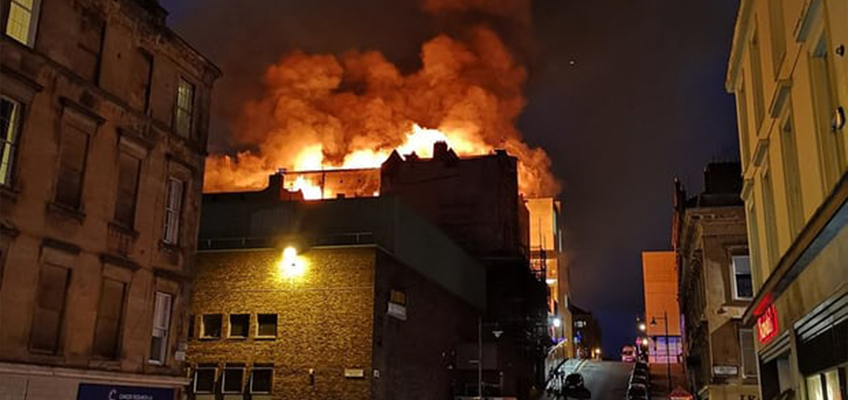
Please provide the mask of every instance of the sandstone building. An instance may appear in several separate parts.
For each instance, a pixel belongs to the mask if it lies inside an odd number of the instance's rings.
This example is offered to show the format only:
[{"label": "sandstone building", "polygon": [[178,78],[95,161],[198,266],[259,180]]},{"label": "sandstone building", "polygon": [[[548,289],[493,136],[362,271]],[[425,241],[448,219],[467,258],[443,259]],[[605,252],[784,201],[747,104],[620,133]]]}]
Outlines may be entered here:
[{"label": "sandstone building", "polygon": [[702,398],[731,400],[758,394],[757,363],[754,351],[754,338],[752,330],[742,325],[741,317],[753,296],[753,290],[747,242],[744,206],[738,194],[742,184],[739,163],[711,163],[704,170],[704,189],[700,194],[689,197],[679,181],[675,181],[675,212],[673,218],[672,243],[679,261],[678,267],[679,303],[684,325],[685,338],[683,351],[690,388]]},{"label": "sandstone building", "polygon": [[193,272],[211,89],[221,72],[165,25],[166,11],[155,1],[3,0],[2,5],[2,56],[0,62],[0,119],[2,132],[0,174],[0,333],[0,391],[7,399],[83,399],[112,391],[124,395],[146,395],[153,399],[176,399],[186,382],[184,367],[187,304]]},{"label": "sandstone building", "polygon": [[754,296],[743,317],[743,323],[755,329],[760,381],[760,398],[766,400],[775,398],[828,399],[848,396],[846,373],[848,358],[848,206],[848,140],[845,122],[848,103],[848,2],[841,0],[744,0],[740,2],[726,79],[726,89],[736,97],[743,180],[742,194],[747,218]]}]

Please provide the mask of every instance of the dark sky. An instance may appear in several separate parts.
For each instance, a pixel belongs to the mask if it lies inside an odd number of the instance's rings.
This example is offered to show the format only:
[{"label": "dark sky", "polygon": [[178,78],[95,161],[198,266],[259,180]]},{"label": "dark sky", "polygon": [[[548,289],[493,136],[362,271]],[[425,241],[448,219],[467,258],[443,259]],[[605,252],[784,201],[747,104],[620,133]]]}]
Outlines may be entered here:
[{"label": "dark sky", "polygon": [[[604,335],[604,354],[615,354],[635,337],[634,318],[643,311],[640,251],[670,248],[672,179],[678,175],[692,192],[700,189],[702,167],[711,160],[738,159],[733,98],[724,92],[723,83],[738,1],[694,0],[536,0],[533,4],[533,47],[523,52],[529,69],[528,104],[518,124],[529,144],[544,147],[553,159],[554,172],[563,182],[564,226],[571,267],[572,301],[598,315]],[[212,0],[162,0],[162,4],[171,12],[168,24],[222,68],[226,77],[216,86],[211,151],[227,146],[227,117],[243,100],[257,95],[263,68],[293,49],[322,53],[372,49],[383,51],[389,60],[414,68],[420,44],[438,31],[435,23],[419,11],[415,1],[381,0],[264,0],[242,1]]]}]

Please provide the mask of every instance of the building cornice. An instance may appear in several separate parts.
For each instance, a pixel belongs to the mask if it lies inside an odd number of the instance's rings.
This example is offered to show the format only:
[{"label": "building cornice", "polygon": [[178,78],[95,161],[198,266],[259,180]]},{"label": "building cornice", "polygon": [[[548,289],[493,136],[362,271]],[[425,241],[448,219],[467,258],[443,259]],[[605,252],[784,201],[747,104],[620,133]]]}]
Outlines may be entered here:
[{"label": "building cornice", "polygon": [[734,32],[728,64],[725,85],[725,90],[730,93],[734,93],[737,74],[745,42],[744,40],[747,35],[753,0],[741,0],[734,28]]}]

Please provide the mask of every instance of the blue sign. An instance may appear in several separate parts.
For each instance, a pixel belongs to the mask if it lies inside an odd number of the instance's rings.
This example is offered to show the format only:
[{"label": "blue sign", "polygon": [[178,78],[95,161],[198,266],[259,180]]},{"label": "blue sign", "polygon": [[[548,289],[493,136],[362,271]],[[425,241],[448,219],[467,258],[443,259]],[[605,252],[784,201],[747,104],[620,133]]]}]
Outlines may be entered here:
[{"label": "blue sign", "polygon": [[174,390],[170,388],[138,387],[130,386],[107,385],[81,383],[79,386],[77,400],[174,400]]}]

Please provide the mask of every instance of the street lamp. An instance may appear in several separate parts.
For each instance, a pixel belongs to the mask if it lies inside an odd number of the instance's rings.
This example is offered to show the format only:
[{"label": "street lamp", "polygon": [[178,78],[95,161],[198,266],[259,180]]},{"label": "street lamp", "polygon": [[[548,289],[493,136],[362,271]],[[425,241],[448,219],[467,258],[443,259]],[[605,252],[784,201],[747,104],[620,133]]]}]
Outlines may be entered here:
[{"label": "street lamp", "polygon": [[[664,320],[665,328],[665,335],[666,357],[668,385],[669,394],[672,389],[671,375],[670,350],[669,344],[668,321],[668,316],[667,311],[664,311],[664,314],[662,318]],[[657,326],[656,317],[652,317],[651,326]]]},{"label": "street lamp", "polygon": [[646,324],[644,322],[640,322],[638,326],[638,328],[641,332],[645,332],[646,330]]},{"label": "street lamp", "polygon": [[553,322],[553,325],[555,328],[559,328],[561,325],[561,319],[557,317],[558,318],[554,318],[552,322]]},{"label": "street lamp", "polygon": [[482,375],[483,353],[483,343],[482,336],[483,326],[485,325],[492,328],[492,333],[497,340],[504,332],[497,322],[485,324],[482,321],[482,317],[478,317],[478,358],[477,362],[478,370],[478,397],[483,400],[483,384]]}]

